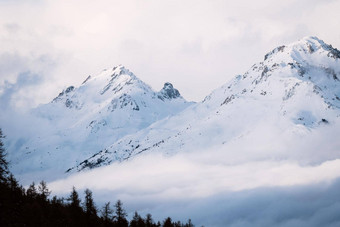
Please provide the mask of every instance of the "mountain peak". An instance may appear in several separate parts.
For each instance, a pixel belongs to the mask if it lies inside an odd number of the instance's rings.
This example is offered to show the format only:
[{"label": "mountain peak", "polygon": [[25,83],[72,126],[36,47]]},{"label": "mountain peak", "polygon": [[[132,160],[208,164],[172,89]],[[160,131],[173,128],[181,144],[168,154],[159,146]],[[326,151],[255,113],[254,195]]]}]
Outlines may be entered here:
[{"label": "mountain peak", "polygon": [[112,71],[116,74],[123,75],[128,75],[132,76],[133,75],[134,77],[134,74],[128,70],[125,66],[120,64],[120,65],[113,67]]},{"label": "mountain peak", "polygon": [[166,82],[163,87],[159,93],[160,93],[160,98],[173,99],[180,97],[180,94],[178,90],[174,88],[172,84],[168,82]]},{"label": "mountain peak", "polygon": [[291,44],[292,47],[299,48],[304,51],[310,54],[314,53],[315,52],[320,49],[329,51],[330,49],[334,49],[329,45],[328,45],[322,40],[314,36],[307,36],[303,38],[296,42]]},{"label": "mountain peak", "polygon": [[303,57],[309,56],[317,52],[320,54],[324,54],[331,58],[338,59],[340,58],[340,51],[327,44],[322,40],[314,36],[306,36],[298,41],[287,45],[280,46],[275,48],[270,52],[265,55],[264,60],[265,61],[274,57],[280,56],[278,57],[283,61],[282,57],[287,58],[286,56],[293,58],[293,60],[298,61],[303,61]]},{"label": "mountain peak", "polygon": [[324,41],[315,36],[306,36],[302,38],[298,41],[296,42],[302,42],[300,41],[311,43],[318,43],[322,45],[326,44],[323,42]]},{"label": "mountain peak", "polygon": [[97,76],[98,77],[108,77],[109,80],[114,80],[121,77],[124,77],[135,80],[139,80],[129,69],[124,66],[120,64],[120,65],[113,67],[111,70],[109,69],[102,70],[104,71]]}]

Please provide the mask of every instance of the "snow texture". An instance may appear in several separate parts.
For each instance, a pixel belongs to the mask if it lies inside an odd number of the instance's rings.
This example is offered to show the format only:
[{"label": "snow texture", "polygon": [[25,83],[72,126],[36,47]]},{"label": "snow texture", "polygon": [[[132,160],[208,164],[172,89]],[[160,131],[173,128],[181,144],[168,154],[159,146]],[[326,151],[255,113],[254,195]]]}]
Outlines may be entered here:
[{"label": "snow texture", "polygon": [[[65,174],[128,160],[141,155],[155,152],[170,156],[182,152],[205,152],[209,154],[215,150],[227,153],[229,162],[241,161],[252,157],[257,160],[270,157],[276,159],[294,158],[306,164],[316,164],[339,156],[332,148],[317,155],[306,152],[302,153],[295,152],[297,147],[304,150],[304,146],[290,141],[304,141],[315,136],[326,127],[330,128],[335,127],[340,115],[340,52],[336,49],[315,37],[306,37],[294,43],[276,48],[264,56],[264,61],[255,64],[242,75],[237,75],[234,79],[215,90],[199,103],[186,102],[171,83],[165,83],[160,92],[156,92],[121,65],[104,71],[97,76],[90,76],[78,87],[70,86],[63,91],[50,103],[42,105],[32,111],[32,119],[38,119],[45,128],[34,135],[18,136],[8,143],[13,172],[23,179],[31,180],[33,172],[50,180],[57,179]],[[279,147],[274,144],[285,145]]]}]

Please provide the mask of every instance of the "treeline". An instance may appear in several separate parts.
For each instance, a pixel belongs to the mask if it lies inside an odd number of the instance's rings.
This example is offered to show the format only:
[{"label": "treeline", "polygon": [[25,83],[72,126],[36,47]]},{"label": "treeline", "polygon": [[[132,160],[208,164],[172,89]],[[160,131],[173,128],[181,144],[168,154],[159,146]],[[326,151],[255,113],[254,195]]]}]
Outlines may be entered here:
[{"label": "treeline", "polygon": [[193,227],[190,218],[187,223],[175,222],[169,217],[157,222],[154,221],[151,214],[147,214],[144,218],[137,213],[136,211],[130,221],[127,218],[127,214],[120,199],[112,207],[109,201],[100,210],[96,205],[93,199],[92,193],[88,188],[84,192],[85,196],[83,202],[80,198],[78,193],[74,187],[67,198],[50,197],[51,192],[43,180],[37,186],[34,182],[26,189],[20,185],[13,175],[9,171],[4,146],[2,140],[3,136],[0,128],[0,226],[35,226],[46,226],[51,227],[56,226],[60,227],[65,226],[96,226],[129,227]]}]

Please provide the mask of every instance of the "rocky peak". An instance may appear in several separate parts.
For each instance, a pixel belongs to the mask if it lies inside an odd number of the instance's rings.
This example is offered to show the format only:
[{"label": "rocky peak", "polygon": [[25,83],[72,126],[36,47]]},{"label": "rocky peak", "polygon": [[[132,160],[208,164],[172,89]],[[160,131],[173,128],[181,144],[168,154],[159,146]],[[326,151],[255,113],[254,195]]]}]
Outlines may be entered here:
[{"label": "rocky peak", "polygon": [[134,86],[140,89],[147,91],[151,90],[151,88],[138,78],[135,75],[122,65],[121,65],[114,67],[110,70],[106,70],[102,72],[99,76],[102,80],[106,81],[101,85],[106,84],[102,88],[100,92],[101,96],[105,93],[110,90],[115,94],[118,92],[124,90],[122,89],[128,90],[127,86],[128,87]]},{"label": "rocky peak", "polygon": [[125,75],[129,76],[134,79],[136,79],[136,76],[131,72],[126,67],[122,65],[117,65],[119,66],[116,66],[112,68],[112,72],[113,72],[111,76],[113,78],[118,76]]},{"label": "rocky peak", "polygon": [[329,56],[330,58],[339,59],[340,57],[340,51],[337,49],[332,47],[332,45],[328,45],[323,41],[316,37],[310,36],[302,38],[298,41],[286,46],[280,46],[275,48],[270,52],[265,55],[264,60],[264,61],[268,61],[272,60],[272,58],[276,57],[280,57],[280,58],[288,55],[289,56],[295,60],[302,60],[304,56],[312,55],[313,54],[317,52],[320,54],[326,54],[328,58]]},{"label": "rocky peak", "polygon": [[74,86],[70,86],[68,87],[61,92],[60,92],[58,96],[53,99],[52,102],[57,102],[62,99],[66,94],[67,97],[68,93],[69,93],[75,90],[75,87]]},{"label": "rocky peak", "polygon": [[315,52],[326,52],[328,57],[336,58],[340,58],[340,51],[330,45],[327,44],[322,40],[316,37],[310,36],[306,37],[305,37],[298,41],[292,44],[292,49],[294,49],[300,52],[303,52],[307,54],[312,54]]},{"label": "rocky peak", "polygon": [[174,99],[180,97],[180,94],[178,90],[174,88],[172,84],[168,82],[166,82],[161,90],[160,89],[159,95],[158,97],[163,100],[164,98],[167,99]]}]

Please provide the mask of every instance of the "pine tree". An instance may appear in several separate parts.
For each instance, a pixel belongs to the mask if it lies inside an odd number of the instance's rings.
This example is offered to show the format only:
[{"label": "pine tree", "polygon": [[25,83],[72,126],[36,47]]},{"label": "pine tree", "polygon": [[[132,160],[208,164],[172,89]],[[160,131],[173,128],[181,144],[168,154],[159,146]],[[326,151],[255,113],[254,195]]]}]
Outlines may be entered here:
[{"label": "pine tree", "polygon": [[8,163],[6,159],[6,154],[4,146],[2,139],[5,138],[2,133],[1,127],[0,129],[0,183],[5,183],[7,180],[7,176],[9,172],[8,167]]},{"label": "pine tree", "polygon": [[131,220],[130,223],[130,225],[128,226],[133,227],[137,227],[138,225],[139,214],[135,211],[134,215]]},{"label": "pine tree", "polygon": [[35,186],[35,184],[33,181],[32,183],[29,187],[26,192],[27,196],[32,199],[35,199],[37,196],[38,195],[37,190]]},{"label": "pine tree", "polygon": [[175,222],[177,223],[173,223],[173,226],[176,227],[183,227],[180,221]]},{"label": "pine tree", "polygon": [[186,223],[185,227],[194,227],[194,225],[192,223],[191,219],[189,219],[187,225]]},{"label": "pine tree", "polygon": [[169,217],[167,218],[163,221],[163,227],[173,227],[174,226],[172,222],[172,219]]},{"label": "pine tree", "polygon": [[128,225],[128,221],[126,219],[127,214],[126,213],[122,206],[123,205],[121,201],[119,200],[118,200],[115,205],[115,218],[114,216],[116,226],[119,227],[127,227]]},{"label": "pine tree", "polygon": [[16,180],[13,174],[10,174],[8,180],[8,184],[11,191],[15,191],[16,189],[20,188],[18,181]]},{"label": "pine tree", "polygon": [[150,227],[154,226],[153,223],[152,215],[151,214],[147,214],[146,217],[145,221],[145,225],[146,227]]},{"label": "pine tree", "polygon": [[81,201],[79,197],[79,195],[75,188],[76,187],[73,187],[69,197],[68,196],[67,200],[69,203],[68,207],[69,207],[70,210],[69,211],[70,218],[69,220],[70,226],[82,226],[81,223],[84,223],[85,226],[86,221],[84,217],[84,212],[80,206]]},{"label": "pine tree", "polygon": [[85,190],[85,194],[84,209],[85,211],[88,216],[96,216],[97,214],[97,210],[92,197],[92,192],[88,189]]},{"label": "pine tree", "polygon": [[39,185],[38,186],[38,191],[41,198],[46,201],[48,196],[51,194],[51,191],[48,190],[47,186],[45,181],[41,181]]},{"label": "pine tree", "polygon": [[145,223],[143,218],[139,215],[137,211],[135,211],[134,215],[131,221],[130,222],[130,227],[145,227]]},{"label": "pine tree", "polygon": [[74,186],[73,185],[72,191],[70,195],[67,199],[70,203],[70,206],[74,208],[80,208],[81,199],[80,201],[79,196],[79,195]]},{"label": "pine tree", "polygon": [[107,202],[103,207],[101,212],[103,220],[105,225],[109,225],[111,222],[113,218],[113,211],[110,207],[110,202]]}]

